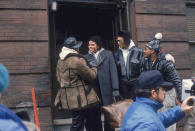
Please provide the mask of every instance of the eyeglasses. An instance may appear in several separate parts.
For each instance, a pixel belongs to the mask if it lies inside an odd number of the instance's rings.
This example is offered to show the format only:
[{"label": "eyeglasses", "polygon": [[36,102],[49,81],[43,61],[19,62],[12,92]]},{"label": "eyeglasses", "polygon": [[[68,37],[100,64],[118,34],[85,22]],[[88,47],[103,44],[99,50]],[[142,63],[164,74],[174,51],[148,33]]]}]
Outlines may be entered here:
[{"label": "eyeglasses", "polygon": [[117,44],[118,42],[122,43],[124,41],[122,40],[116,40]]}]

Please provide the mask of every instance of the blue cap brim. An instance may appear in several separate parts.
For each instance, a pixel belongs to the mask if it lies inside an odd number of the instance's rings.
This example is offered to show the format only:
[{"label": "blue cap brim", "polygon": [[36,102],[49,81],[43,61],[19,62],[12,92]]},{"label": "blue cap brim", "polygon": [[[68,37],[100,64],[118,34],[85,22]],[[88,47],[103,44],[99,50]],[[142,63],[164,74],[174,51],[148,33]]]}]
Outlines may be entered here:
[{"label": "blue cap brim", "polygon": [[164,80],[164,82],[159,85],[159,86],[166,87],[172,87],[174,85],[170,82],[165,82]]},{"label": "blue cap brim", "polygon": [[146,86],[137,85],[136,88],[137,89],[146,89],[155,88],[159,86],[166,87],[164,88],[168,87],[172,87],[174,85],[170,82],[164,82],[166,81],[162,82],[162,83],[152,87]]}]

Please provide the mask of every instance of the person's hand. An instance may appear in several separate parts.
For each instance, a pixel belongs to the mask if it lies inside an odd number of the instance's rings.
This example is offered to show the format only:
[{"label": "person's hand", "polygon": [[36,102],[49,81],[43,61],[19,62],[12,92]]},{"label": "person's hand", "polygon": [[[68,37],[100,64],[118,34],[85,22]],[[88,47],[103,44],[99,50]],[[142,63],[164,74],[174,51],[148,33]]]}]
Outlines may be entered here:
[{"label": "person's hand", "polygon": [[92,54],[87,54],[89,55],[85,55],[86,58],[91,68],[92,67],[97,67],[97,62],[95,58]]},{"label": "person's hand", "polygon": [[94,61],[90,61],[89,64],[91,67],[97,67],[97,63],[95,59]]},{"label": "person's hand", "polygon": [[195,106],[189,105],[189,101],[192,99],[195,99],[195,96],[191,96],[187,97],[182,103],[181,106],[181,110],[186,113],[189,113],[194,107],[195,109]]}]

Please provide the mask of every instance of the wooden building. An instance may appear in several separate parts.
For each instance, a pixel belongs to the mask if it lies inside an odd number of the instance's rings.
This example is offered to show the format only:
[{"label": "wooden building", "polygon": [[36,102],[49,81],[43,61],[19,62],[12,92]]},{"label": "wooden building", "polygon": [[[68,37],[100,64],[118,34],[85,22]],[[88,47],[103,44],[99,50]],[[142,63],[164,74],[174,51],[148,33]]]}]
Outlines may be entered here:
[{"label": "wooden building", "polygon": [[0,62],[4,64],[8,69],[10,73],[10,85],[8,90],[3,95],[1,102],[10,108],[17,112],[19,110],[26,110],[31,115],[33,115],[31,92],[31,88],[35,88],[41,128],[44,131],[48,131],[53,130],[54,123],[54,119],[61,119],[69,117],[68,112],[60,112],[52,105],[55,97],[58,85],[56,81],[55,74],[56,61],[64,40],[67,36],[74,35],[80,40],[84,41],[84,44],[81,50],[83,54],[87,52],[87,40],[90,36],[95,34],[100,35],[103,39],[105,48],[114,51],[117,47],[115,41],[116,35],[119,30],[122,29],[130,30],[137,46],[143,47],[145,43],[151,40],[156,32],[162,32],[163,36],[162,43],[163,48],[174,56],[176,61],[176,67],[182,78],[191,78],[195,73],[194,65],[191,69],[190,55],[194,56],[192,53],[194,48],[190,49],[188,33],[188,29],[191,29],[193,35],[193,29],[188,20],[186,15],[191,13],[191,9],[186,14],[186,4],[193,5],[194,1],[174,0],[0,0]]}]

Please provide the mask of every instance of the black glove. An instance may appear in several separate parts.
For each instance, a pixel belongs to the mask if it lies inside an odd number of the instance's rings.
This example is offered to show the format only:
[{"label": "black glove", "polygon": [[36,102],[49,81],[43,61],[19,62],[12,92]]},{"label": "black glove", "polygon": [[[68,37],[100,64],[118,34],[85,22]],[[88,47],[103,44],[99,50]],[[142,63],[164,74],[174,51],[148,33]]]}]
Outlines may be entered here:
[{"label": "black glove", "polygon": [[88,54],[84,56],[86,57],[84,58],[86,58],[88,62],[90,67],[97,67],[97,62],[95,58],[92,54]]},{"label": "black glove", "polygon": [[113,96],[113,102],[116,102],[122,100],[122,98],[119,93],[119,90],[115,90],[112,92]]},{"label": "black glove", "polygon": [[120,96],[114,96],[113,98],[113,102],[117,102],[122,100],[124,99]]}]

